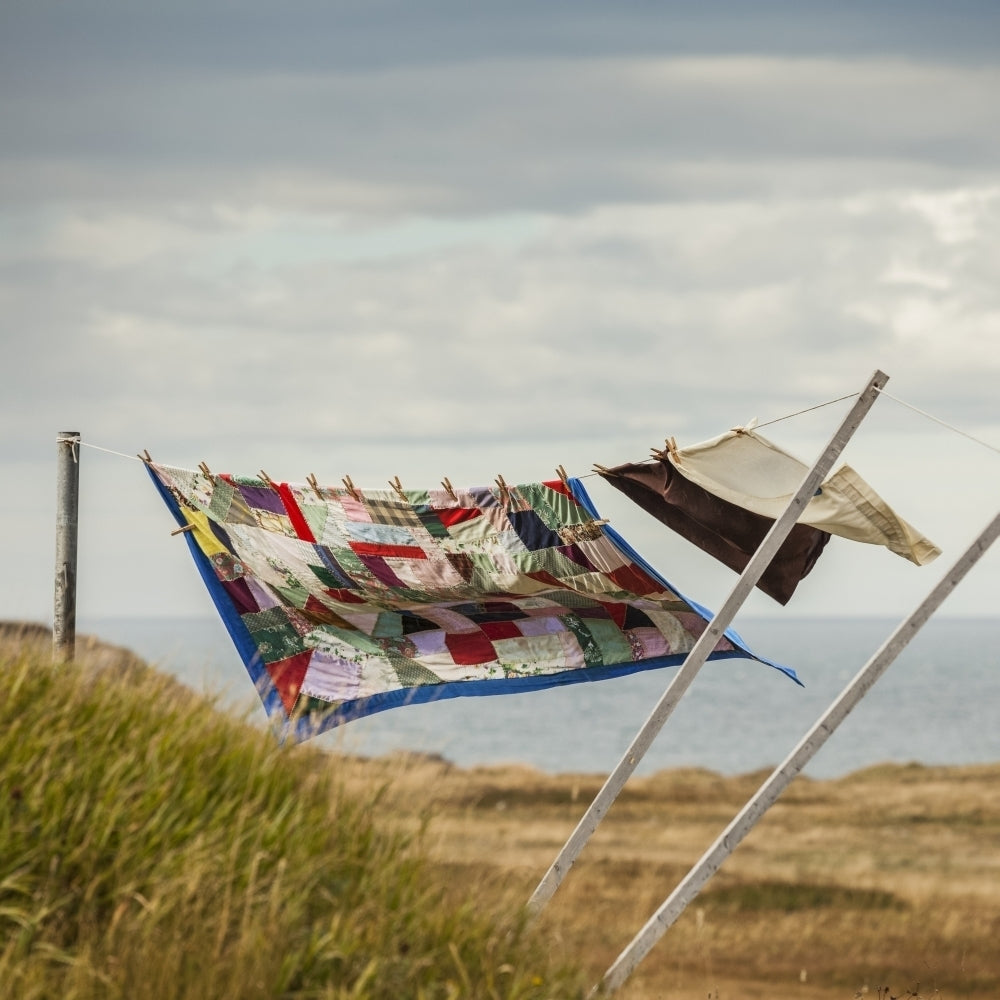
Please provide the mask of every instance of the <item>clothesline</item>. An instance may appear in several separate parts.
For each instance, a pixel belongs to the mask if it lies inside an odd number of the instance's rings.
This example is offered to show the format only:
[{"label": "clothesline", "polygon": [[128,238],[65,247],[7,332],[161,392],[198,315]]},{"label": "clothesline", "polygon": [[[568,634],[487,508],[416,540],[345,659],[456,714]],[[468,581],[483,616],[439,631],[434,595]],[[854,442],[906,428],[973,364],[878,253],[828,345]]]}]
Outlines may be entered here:
[{"label": "clothesline", "polygon": [[[971,434],[924,410],[890,393],[884,389],[877,390],[883,395],[944,428],[977,444],[999,455],[1000,448]],[[858,393],[851,393],[756,424],[758,428],[772,425],[856,397]],[[75,438],[73,443],[119,457],[139,461],[145,461],[141,455],[129,454],[85,441],[80,438]],[[599,474],[591,471],[577,478],[589,478]]]},{"label": "clothesline", "polygon": [[883,388],[878,391],[892,400],[949,430],[974,442],[1000,455],[1000,448],[988,443],[907,402],[891,394]]}]

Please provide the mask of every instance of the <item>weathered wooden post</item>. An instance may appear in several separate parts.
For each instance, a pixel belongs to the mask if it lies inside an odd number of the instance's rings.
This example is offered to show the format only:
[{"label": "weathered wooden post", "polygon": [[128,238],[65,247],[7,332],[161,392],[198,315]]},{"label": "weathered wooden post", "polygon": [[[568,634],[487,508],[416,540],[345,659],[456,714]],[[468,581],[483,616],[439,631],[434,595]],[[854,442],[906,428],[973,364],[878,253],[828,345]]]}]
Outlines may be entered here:
[{"label": "weathered wooden post", "polygon": [[57,438],[57,483],[56,550],[53,627],[53,658],[55,662],[71,662],[75,655],[78,516],[80,436],[79,431],[61,432]]}]

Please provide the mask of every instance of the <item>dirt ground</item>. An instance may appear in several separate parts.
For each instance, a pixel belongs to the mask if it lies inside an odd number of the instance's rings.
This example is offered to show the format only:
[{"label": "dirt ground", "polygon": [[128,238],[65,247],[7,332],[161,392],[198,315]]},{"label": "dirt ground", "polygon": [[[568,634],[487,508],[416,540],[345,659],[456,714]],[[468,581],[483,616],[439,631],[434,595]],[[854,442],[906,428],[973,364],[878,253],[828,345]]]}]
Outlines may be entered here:
[{"label": "dirt ground", "polygon": [[[618,995],[628,1000],[756,1000],[829,1000],[849,998],[996,998],[1000,990],[1000,766],[965,767],[881,766],[833,781],[796,780],[644,960]],[[702,770],[677,770],[632,780],[539,918],[538,928],[561,953],[583,962],[595,983],[767,776],[767,772],[727,778]],[[463,770],[431,757],[394,757],[356,764],[359,781],[386,780],[385,806],[394,816],[425,824],[424,838],[434,858],[459,893],[493,892],[526,902],[601,785],[603,776],[546,775],[521,766]]]}]

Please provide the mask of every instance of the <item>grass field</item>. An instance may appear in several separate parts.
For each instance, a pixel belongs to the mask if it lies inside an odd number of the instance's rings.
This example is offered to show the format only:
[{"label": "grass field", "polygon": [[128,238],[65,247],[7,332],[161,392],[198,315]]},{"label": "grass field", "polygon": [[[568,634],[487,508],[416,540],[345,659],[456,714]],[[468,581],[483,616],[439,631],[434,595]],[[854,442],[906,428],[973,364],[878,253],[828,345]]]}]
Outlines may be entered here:
[{"label": "grass field", "polygon": [[[935,769],[911,765],[876,767],[836,781],[797,780],[654,949],[620,995],[625,998],[820,1000],[899,997],[996,998],[1000,991],[1000,765]],[[541,930],[580,960],[594,983],[767,775],[726,778],[702,770],[666,771],[631,781],[543,914]],[[437,760],[383,761],[380,766],[395,775],[390,795],[399,815],[432,815],[427,845],[451,878],[470,882],[487,879],[526,901],[602,781],[597,776],[549,776],[518,767],[461,771]]]},{"label": "grass field", "polygon": [[[937,769],[911,765],[875,767],[836,781],[797,779],[655,948],[619,995],[629,999],[668,998],[679,1000],[832,1000],[836,998],[997,998],[1000,987],[1000,765]],[[682,770],[632,780],[542,915],[538,928],[553,948],[579,961],[594,984],[766,776],[765,772],[726,779],[708,771]],[[462,770],[436,759],[398,758],[357,764],[359,781],[371,781],[373,771],[390,782],[385,805],[397,816],[430,817],[425,842],[444,879],[461,886],[488,884],[525,903],[602,782],[594,775],[547,775],[519,766]]]},{"label": "grass field", "polygon": [[[582,997],[766,775],[727,778],[693,769],[633,779],[538,922],[526,925],[521,908],[602,781],[600,776],[543,774],[518,766],[464,770],[430,758],[395,756],[373,761],[275,746],[273,740],[113,648],[85,644],[80,667],[50,669],[43,635],[6,635],[0,627],[0,982],[11,998],[422,997]],[[1000,764],[965,768],[879,767],[835,781],[797,780],[661,941],[619,995],[625,1000],[832,1000],[836,998],[996,998],[1000,987]]]},{"label": "grass field", "polygon": [[263,998],[398,1000],[473,997],[519,1000],[581,996],[582,979],[552,956],[542,937],[529,935],[520,912],[499,907],[496,896],[454,893],[422,857],[419,832],[394,821],[379,802],[385,789],[377,779],[346,789],[337,760],[308,748],[280,749],[270,735],[230,717],[166,677],[100,646],[85,651],[80,665],[52,667],[43,649],[9,640],[0,653],[0,992],[4,1000],[207,1000]]}]

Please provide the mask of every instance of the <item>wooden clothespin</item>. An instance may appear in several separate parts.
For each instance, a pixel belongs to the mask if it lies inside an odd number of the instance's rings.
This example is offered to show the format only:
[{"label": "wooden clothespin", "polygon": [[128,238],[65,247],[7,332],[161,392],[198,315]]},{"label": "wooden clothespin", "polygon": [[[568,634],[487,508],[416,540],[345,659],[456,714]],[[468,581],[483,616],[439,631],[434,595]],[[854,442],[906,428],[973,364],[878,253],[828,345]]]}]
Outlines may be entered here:
[{"label": "wooden clothespin", "polygon": [[403,502],[410,503],[408,498],[403,490],[401,482],[397,474],[393,480],[389,480],[389,484],[397,494]]},{"label": "wooden clothespin", "polygon": [[593,463],[593,469],[599,473],[606,474],[611,471],[605,466],[598,463]]},{"label": "wooden clothespin", "polygon": [[561,464],[556,467],[557,474],[559,478],[564,485],[568,485],[568,476],[564,467]]},{"label": "wooden clothespin", "polygon": [[498,475],[495,481],[500,491],[501,503],[505,506],[509,504],[510,500],[510,494],[508,486],[501,475]]},{"label": "wooden clothespin", "polygon": [[278,492],[278,486],[264,470],[260,470],[260,476],[268,485],[273,491]]},{"label": "wooden clothespin", "polygon": [[176,529],[169,534],[173,536],[191,531],[196,529],[197,525],[194,523],[189,523],[185,525]]},{"label": "wooden clothespin", "polygon": [[356,501],[361,502],[362,498],[352,481],[350,476],[348,475],[343,478],[342,482],[350,494]]},{"label": "wooden clothespin", "polygon": [[204,461],[199,463],[199,469],[206,477],[211,478],[212,475],[210,469]]},{"label": "wooden clothespin", "polygon": [[137,455],[138,458],[148,465],[152,463],[152,459],[148,451],[149,450],[144,449],[142,453]]},{"label": "wooden clothespin", "polygon": [[663,450],[652,449],[651,455],[661,461],[668,456],[675,465],[681,465],[682,461],[678,449],[675,438],[671,437],[665,439],[665,445]]},{"label": "wooden clothespin", "polygon": [[314,474],[310,473],[307,477],[307,482],[319,498],[323,498],[318,483]]},{"label": "wooden clothespin", "polygon": [[442,481],[442,486],[451,498],[454,501],[458,502],[458,498],[448,477],[445,477]]}]

